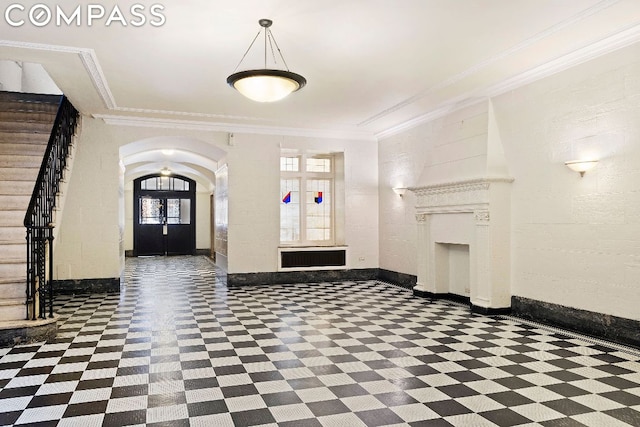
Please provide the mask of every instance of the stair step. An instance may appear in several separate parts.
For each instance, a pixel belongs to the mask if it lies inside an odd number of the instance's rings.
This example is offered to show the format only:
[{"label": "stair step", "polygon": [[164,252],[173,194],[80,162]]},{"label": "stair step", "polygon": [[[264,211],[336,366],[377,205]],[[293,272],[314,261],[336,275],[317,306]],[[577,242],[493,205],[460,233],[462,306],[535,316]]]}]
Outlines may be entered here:
[{"label": "stair step", "polygon": [[25,121],[23,122],[0,122],[0,131],[5,132],[21,132],[19,133],[28,132],[41,133],[50,134],[53,126],[53,122],[49,123],[33,122]]},{"label": "stair step", "polygon": [[26,211],[15,210],[1,209],[0,212],[0,226],[5,227],[19,227],[23,225],[23,223]]},{"label": "stair step", "polygon": [[46,150],[46,143],[40,144],[7,143],[0,143],[0,156],[9,155],[36,155],[42,158]]},{"label": "stair step", "polygon": [[4,277],[0,277],[0,286],[18,284],[16,283],[26,284],[26,277],[23,272],[22,276],[10,277],[8,278]]},{"label": "stair step", "polygon": [[26,298],[26,278],[22,280],[18,279],[13,279],[12,278],[10,282],[0,283],[0,292],[2,296],[0,299],[0,301],[5,300],[21,299],[23,303]]},{"label": "stair step", "polygon": [[27,314],[25,302],[24,298],[20,300],[9,300],[0,303],[0,322],[8,322],[15,321],[24,320]]},{"label": "stair step", "polygon": [[53,104],[37,102],[9,101],[0,102],[0,107],[2,111],[9,112],[19,112],[23,114],[38,113],[53,114],[54,120],[58,108],[58,104]]},{"label": "stair step", "polygon": [[13,111],[2,108],[0,111],[0,122],[32,123],[49,124],[50,129],[55,121],[57,111],[25,111],[15,110]]},{"label": "stair step", "polygon": [[59,99],[56,103],[44,102],[31,102],[23,100],[5,100],[0,98],[0,105],[3,111],[33,111],[40,112],[38,111],[47,112],[57,112],[60,104]]},{"label": "stair step", "polygon": [[[26,240],[20,241],[0,241],[0,252],[3,258],[8,257],[8,258],[17,259],[21,258],[26,260],[27,251],[27,247]],[[0,292],[0,297],[2,295]]]},{"label": "stair step", "polygon": [[9,144],[19,143],[22,144],[34,144],[38,145],[47,144],[51,133],[51,128],[46,132],[34,132],[30,130],[23,132],[4,132],[0,130],[0,145],[8,143]]},{"label": "stair step", "polygon": [[11,156],[0,156],[0,168],[39,168],[42,162],[42,156],[28,155],[15,155]]},{"label": "stair step", "polygon": [[21,210],[25,213],[30,203],[31,196],[21,195],[0,195],[0,205],[1,209],[16,210]]},{"label": "stair step", "polygon": [[0,167],[0,181],[4,180],[17,181],[30,181],[33,185],[37,178],[40,168],[40,164],[36,167],[20,167],[18,168]]},{"label": "stair step", "polygon": [[11,102],[33,103],[37,103],[53,105],[57,106],[60,103],[61,95],[37,94],[28,93],[20,92],[0,91],[0,103]]},{"label": "stair step", "polygon": [[34,187],[34,183],[30,181],[13,181],[5,180],[0,182],[0,195],[26,195],[31,196]]},{"label": "stair step", "polygon": [[0,226],[0,241],[17,241],[21,240],[24,244],[26,241],[26,228],[21,225],[19,226]]},{"label": "stair step", "polygon": [[26,259],[20,259],[4,258],[4,257],[0,259],[0,277],[6,277],[4,278],[13,277],[19,277],[24,276],[27,268],[26,265]]}]

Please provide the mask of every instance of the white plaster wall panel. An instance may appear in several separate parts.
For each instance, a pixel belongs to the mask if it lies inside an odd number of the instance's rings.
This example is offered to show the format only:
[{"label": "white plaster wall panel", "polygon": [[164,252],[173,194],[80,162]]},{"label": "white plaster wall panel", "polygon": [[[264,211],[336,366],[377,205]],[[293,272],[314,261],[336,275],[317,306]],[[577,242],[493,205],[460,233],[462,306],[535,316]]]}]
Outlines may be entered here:
[{"label": "white plaster wall panel", "polygon": [[206,192],[196,192],[196,249],[207,249],[211,247],[211,226],[210,193]]},{"label": "white plaster wall panel", "polygon": [[[637,102],[638,89],[635,81],[640,73],[640,47],[636,45],[571,69],[493,100],[511,172],[515,178],[513,186],[513,294],[583,309],[639,320],[638,303],[638,285],[627,282],[633,274],[639,240],[636,214],[640,199],[637,183],[640,171],[640,147],[638,143],[640,108]],[[562,165],[565,160],[593,157],[601,159],[599,166],[581,178]],[[567,217],[567,203],[572,209]]]},{"label": "white plaster wall panel", "polygon": [[57,279],[65,279],[113,278],[121,276],[119,216],[119,170],[118,145],[113,143],[109,127],[97,120],[85,118],[83,122],[83,131],[77,148],[73,174],[69,184],[64,214],[60,226],[59,242],[56,249],[55,260],[58,267]]},{"label": "white plaster wall panel", "polygon": [[379,257],[379,241],[378,237],[379,219],[378,207],[379,203],[378,188],[378,155],[376,143],[360,141],[345,141],[343,146],[345,166],[345,234],[346,242],[349,247],[347,254],[348,258],[348,266],[352,268],[377,268]]},{"label": "white plaster wall panel", "polygon": [[0,60],[0,90],[6,91],[19,92],[22,90],[22,67],[18,62],[10,60]]},{"label": "white plaster wall panel", "polygon": [[416,253],[417,249],[415,210],[416,199],[414,194],[408,191],[403,198],[398,197],[391,189],[395,187],[408,187],[416,185],[429,157],[428,153],[434,145],[434,123],[427,123],[401,134],[395,135],[379,142],[378,147],[379,152],[380,212],[380,228],[379,232],[380,246],[380,255],[379,264],[380,268],[412,275],[417,275]]},{"label": "white plaster wall panel", "polygon": [[279,244],[279,175],[280,137],[239,134],[235,133],[234,144],[230,146],[227,154],[228,168],[229,217],[228,240],[228,273],[268,272],[277,270],[277,248]]},{"label": "white plaster wall panel", "polygon": [[486,174],[486,155],[488,124],[487,103],[482,103],[463,109],[433,123],[432,146],[426,154],[427,158],[426,166],[417,182],[413,186],[420,186],[457,180],[476,178]]},{"label": "white plaster wall panel", "polygon": [[22,92],[29,93],[49,94],[62,95],[62,91],[58,88],[54,82],[41,64],[26,62],[22,63],[22,80],[21,85]]}]

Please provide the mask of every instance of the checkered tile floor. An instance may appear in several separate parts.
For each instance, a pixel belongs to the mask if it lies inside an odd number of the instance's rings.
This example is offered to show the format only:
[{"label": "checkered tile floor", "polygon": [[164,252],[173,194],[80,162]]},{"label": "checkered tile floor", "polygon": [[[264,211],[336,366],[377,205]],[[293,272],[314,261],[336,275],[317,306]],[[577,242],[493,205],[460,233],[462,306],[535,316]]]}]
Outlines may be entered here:
[{"label": "checkered tile floor", "polygon": [[413,297],[410,291],[374,281],[260,286],[229,289],[208,260],[201,257],[127,259],[126,285],[120,294],[67,297],[58,297],[59,331],[57,340],[0,351],[0,424],[42,426],[146,425],[159,426],[375,426],[386,425],[457,426],[505,426],[592,427],[640,426],[640,354],[633,351],[503,317],[472,316],[467,307]]}]

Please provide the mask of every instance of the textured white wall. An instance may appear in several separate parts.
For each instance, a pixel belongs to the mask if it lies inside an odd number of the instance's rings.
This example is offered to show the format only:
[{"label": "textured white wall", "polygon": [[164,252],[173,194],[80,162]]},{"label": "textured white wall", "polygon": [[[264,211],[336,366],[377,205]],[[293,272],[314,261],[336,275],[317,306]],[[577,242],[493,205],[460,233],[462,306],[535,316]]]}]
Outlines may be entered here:
[{"label": "textured white wall", "polygon": [[[511,250],[512,294],[567,306],[635,319],[640,319],[640,146],[640,46],[637,44],[492,99],[496,122],[487,127],[499,130],[509,172],[515,179],[512,185]],[[380,268],[416,275],[415,198],[410,194],[401,199],[391,192],[390,187],[422,185],[436,180],[449,181],[465,179],[483,153],[473,142],[486,122],[480,110],[466,109],[386,139],[379,142],[380,196]],[[583,178],[563,165],[564,161],[589,157],[600,158],[600,164]],[[455,130],[456,122],[464,127]]]},{"label": "textured white wall", "polygon": [[62,216],[55,255],[55,274],[57,279],[74,279],[115,278],[121,276],[122,269],[120,251],[121,235],[120,224],[120,168],[118,146],[111,141],[108,129],[101,121],[85,118],[82,122],[82,134],[76,150],[72,174],[68,186],[64,212]]},{"label": "textured white wall", "polygon": [[[640,154],[640,43],[495,99],[494,106],[511,172],[515,178],[512,195],[513,294],[534,299],[640,320]],[[563,165],[566,160],[600,158],[599,165],[582,178]]]}]

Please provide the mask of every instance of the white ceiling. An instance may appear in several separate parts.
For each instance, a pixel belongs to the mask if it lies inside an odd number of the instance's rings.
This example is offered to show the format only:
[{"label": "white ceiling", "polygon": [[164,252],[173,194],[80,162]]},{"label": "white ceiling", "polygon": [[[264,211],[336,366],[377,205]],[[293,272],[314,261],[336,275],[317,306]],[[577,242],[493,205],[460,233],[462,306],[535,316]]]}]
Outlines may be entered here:
[{"label": "white ceiling", "polygon": [[[78,27],[48,25],[39,28],[29,23],[15,28],[1,22],[0,58],[42,63],[59,87],[83,113],[121,124],[201,128],[235,132],[241,131],[374,139],[401,130],[451,109],[505,91],[640,40],[640,0],[252,0],[220,1],[214,0],[156,1],[164,6],[165,23],[161,26],[124,27],[117,22],[104,26],[106,19],[96,20],[90,28],[86,21],[86,2],[68,0],[50,1],[21,2],[28,8],[36,3],[61,6],[67,13],[82,5],[82,24]],[[290,69],[308,78],[307,86],[279,103],[261,104],[246,99],[226,85],[226,77],[232,73],[258,30],[260,17],[274,20],[272,30]],[[263,46],[259,41],[240,69],[261,67]],[[117,3],[127,20],[133,18],[129,11],[131,1],[101,1],[108,14]],[[26,12],[12,11],[13,18],[29,17]]]}]

